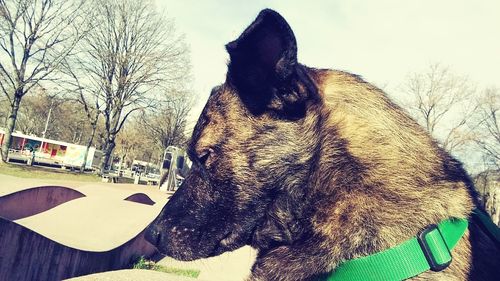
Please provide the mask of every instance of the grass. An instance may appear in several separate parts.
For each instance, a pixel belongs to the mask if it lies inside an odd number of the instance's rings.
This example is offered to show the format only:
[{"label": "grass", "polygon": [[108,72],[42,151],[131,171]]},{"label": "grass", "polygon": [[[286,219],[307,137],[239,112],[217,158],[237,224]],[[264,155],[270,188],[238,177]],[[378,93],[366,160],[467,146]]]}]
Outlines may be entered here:
[{"label": "grass", "polygon": [[97,182],[101,180],[97,175],[91,174],[82,174],[78,172],[73,172],[66,170],[33,166],[28,166],[19,164],[15,164],[3,163],[0,160],[0,174],[13,176],[23,178],[53,179],[58,180],[76,181],[93,182]]},{"label": "grass", "polygon": [[199,270],[187,269],[183,269],[171,267],[162,266],[157,264],[152,261],[148,260],[141,256],[133,265],[132,269],[141,269],[152,270],[160,272],[168,273],[176,275],[194,278],[196,278],[199,276],[200,272]]}]

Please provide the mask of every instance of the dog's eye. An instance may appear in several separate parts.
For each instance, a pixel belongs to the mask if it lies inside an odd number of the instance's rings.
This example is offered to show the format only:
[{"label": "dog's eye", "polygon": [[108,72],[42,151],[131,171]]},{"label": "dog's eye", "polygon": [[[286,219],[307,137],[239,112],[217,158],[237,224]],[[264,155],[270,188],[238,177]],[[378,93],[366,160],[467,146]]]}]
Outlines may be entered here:
[{"label": "dog's eye", "polygon": [[205,166],[206,163],[209,158],[210,154],[214,151],[211,149],[206,149],[208,150],[203,150],[198,156],[198,160],[201,165]]}]

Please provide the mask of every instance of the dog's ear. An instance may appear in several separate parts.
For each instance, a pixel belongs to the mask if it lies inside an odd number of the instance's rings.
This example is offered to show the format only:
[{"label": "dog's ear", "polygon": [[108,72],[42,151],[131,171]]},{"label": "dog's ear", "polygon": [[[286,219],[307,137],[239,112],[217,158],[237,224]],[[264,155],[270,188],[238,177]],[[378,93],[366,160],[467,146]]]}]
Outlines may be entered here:
[{"label": "dog's ear", "polygon": [[275,80],[285,80],[292,74],[293,70],[297,64],[297,49],[295,37],[290,27],[283,17],[273,10],[266,9],[261,11],[253,23],[242,33],[238,39],[227,44],[226,48],[230,56],[229,73],[229,77],[235,86],[241,89],[247,89],[258,90],[266,84],[276,82]]},{"label": "dog's ear", "polygon": [[230,62],[228,68],[228,81],[237,91],[250,110],[257,113],[272,109],[288,115],[284,117],[299,118],[305,114],[305,101],[312,97],[317,97],[317,89],[304,67],[297,63],[297,49],[296,40],[292,30],[284,18],[275,11],[268,9],[261,11],[253,23],[234,41],[227,44],[226,48],[230,56]]},{"label": "dog's ear", "polygon": [[[283,17],[273,10],[266,9],[261,11],[253,23],[240,35],[238,39],[227,44],[226,48],[230,56],[230,61],[228,69],[228,81],[236,88],[238,92],[246,97],[251,96],[254,100],[259,98],[259,104],[277,103],[272,101],[274,95],[281,95],[281,99],[284,95],[297,94],[295,90],[288,91],[283,88],[297,87],[292,85],[304,74],[297,61],[297,49],[295,37],[290,27]],[[297,96],[290,98],[293,100],[301,99]],[[282,104],[277,107],[284,107]]]}]

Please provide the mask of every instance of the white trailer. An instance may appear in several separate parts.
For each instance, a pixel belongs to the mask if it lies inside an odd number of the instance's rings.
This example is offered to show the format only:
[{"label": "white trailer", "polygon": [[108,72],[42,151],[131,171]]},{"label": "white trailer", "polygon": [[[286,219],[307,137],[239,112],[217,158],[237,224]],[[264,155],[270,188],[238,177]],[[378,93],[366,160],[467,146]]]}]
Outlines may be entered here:
[{"label": "white trailer", "polygon": [[[49,139],[30,135],[26,135],[15,131],[12,135],[12,140],[9,152],[9,161],[14,161],[30,163],[37,163],[63,167],[76,168],[82,168],[85,156],[86,146]],[[85,169],[94,169],[99,167],[102,157],[102,152],[98,150],[94,147],[90,147],[85,165]],[[0,145],[4,140],[4,131],[0,128]]]}]

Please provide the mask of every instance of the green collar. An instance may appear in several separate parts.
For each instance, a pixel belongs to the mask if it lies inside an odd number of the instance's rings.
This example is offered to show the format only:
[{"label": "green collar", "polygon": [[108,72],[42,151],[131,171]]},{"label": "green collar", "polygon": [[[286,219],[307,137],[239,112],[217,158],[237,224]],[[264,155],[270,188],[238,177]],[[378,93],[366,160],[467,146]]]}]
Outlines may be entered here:
[{"label": "green collar", "polygon": [[465,219],[448,219],[441,222],[437,225],[431,225],[427,227],[416,236],[396,246],[374,254],[369,256],[362,257],[347,261],[338,266],[331,274],[322,280],[333,281],[354,281],[358,280],[379,281],[404,280],[420,274],[429,270],[440,271],[448,267],[452,260],[451,252],[463,235],[468,226],[468,221]]}]

